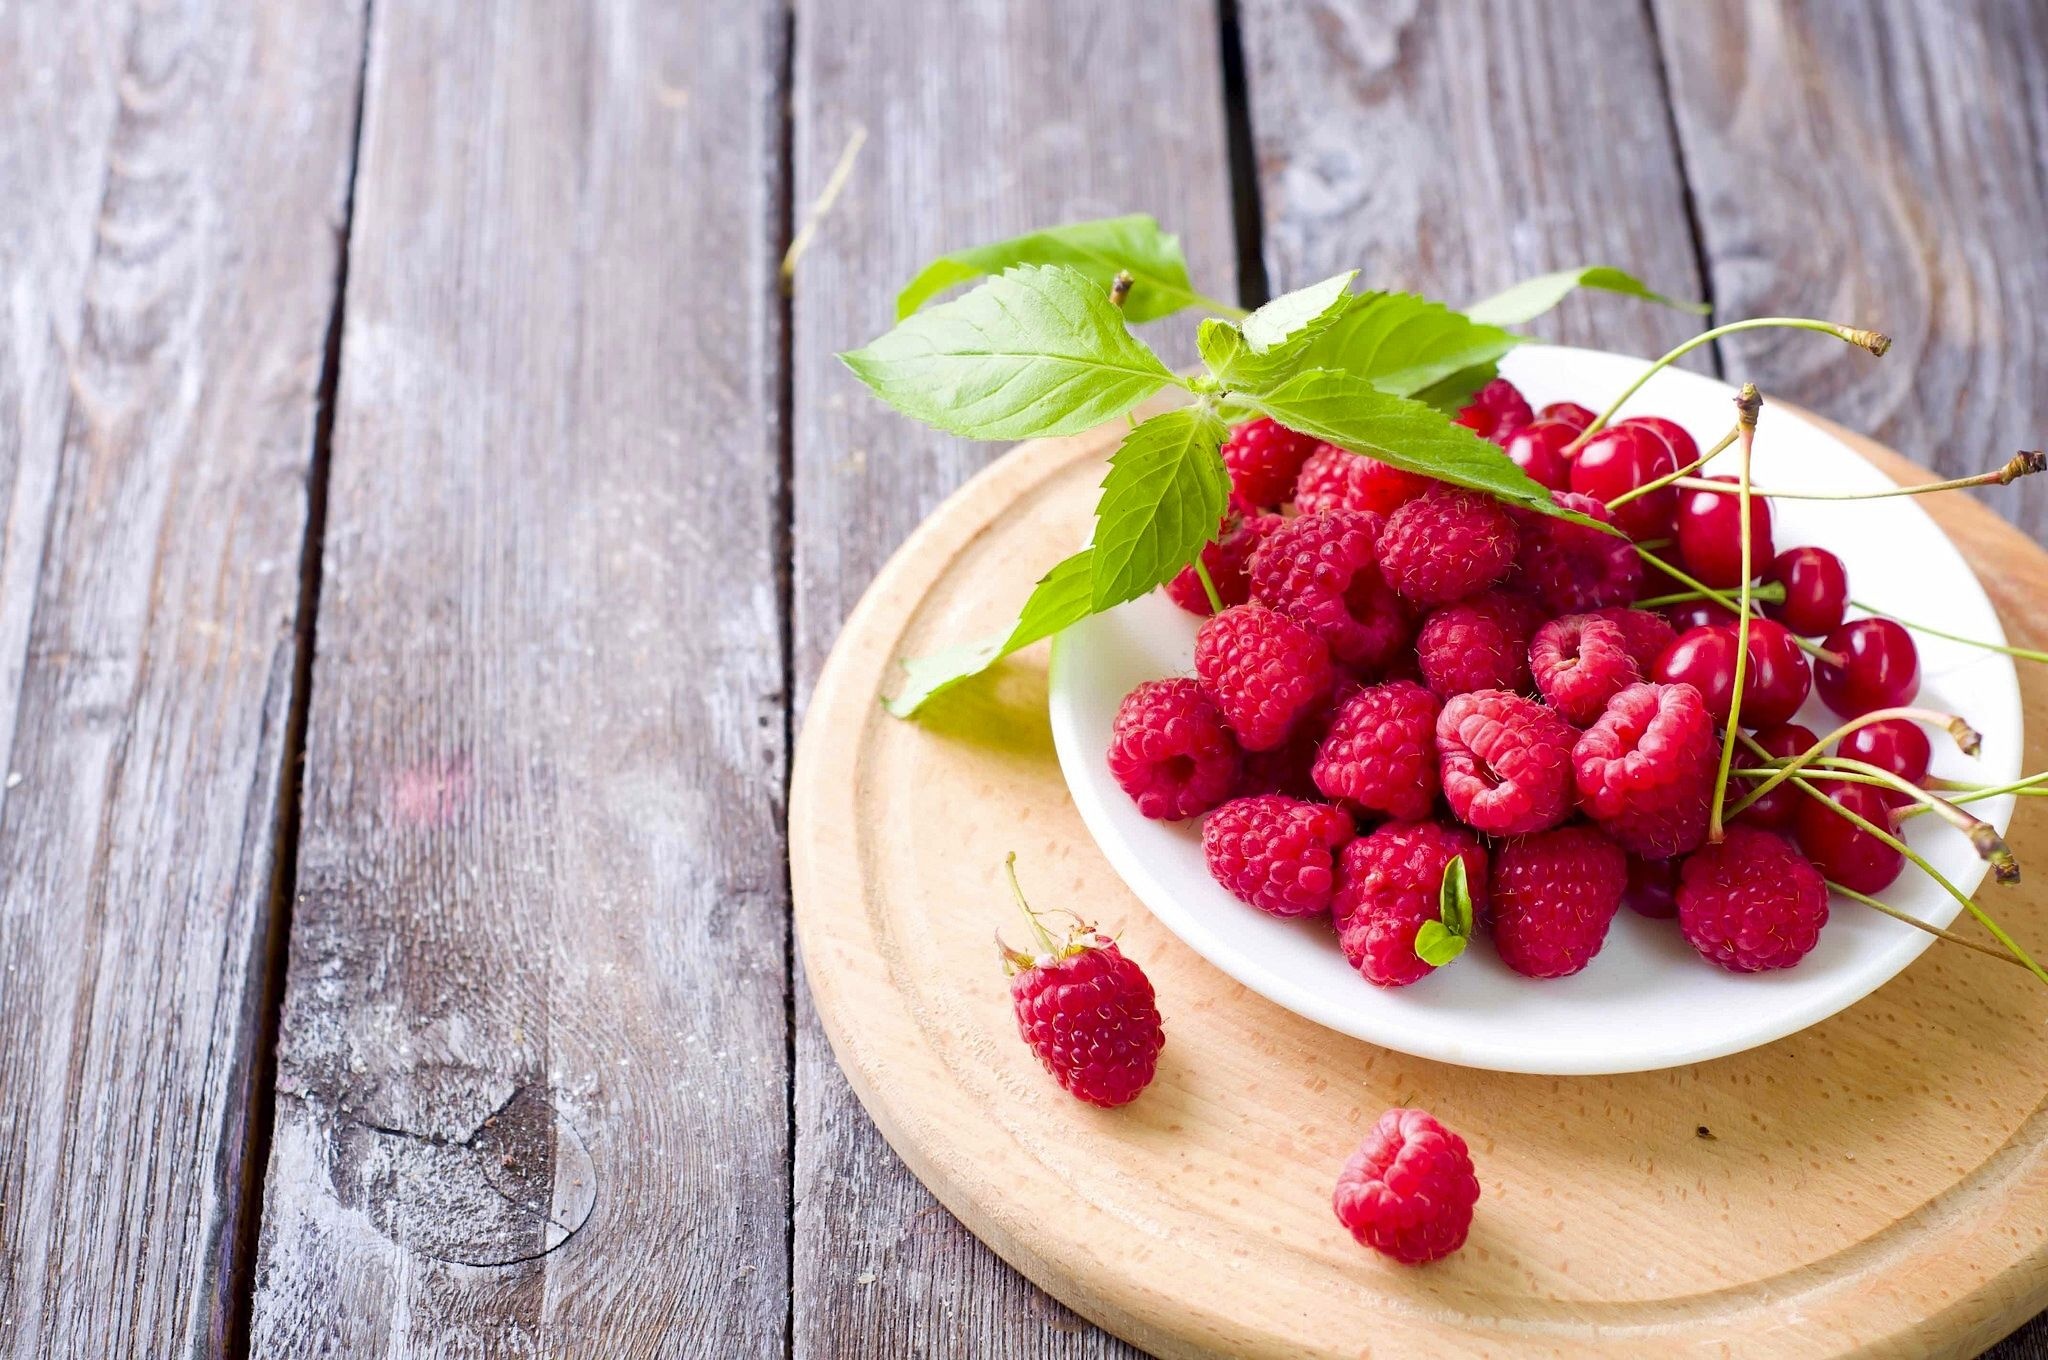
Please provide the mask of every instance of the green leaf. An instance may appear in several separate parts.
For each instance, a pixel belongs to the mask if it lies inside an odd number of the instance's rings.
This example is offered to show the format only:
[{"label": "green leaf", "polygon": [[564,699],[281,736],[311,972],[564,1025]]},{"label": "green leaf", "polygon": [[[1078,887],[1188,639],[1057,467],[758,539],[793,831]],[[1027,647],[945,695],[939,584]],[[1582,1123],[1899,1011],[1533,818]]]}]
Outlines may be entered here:
[{"label": "green leaf", "polygon": [[898,295],[895,314],[900,322],[950,287],[1021,265],[1060,266],[1082,274],[1105,294],[1118,271],[1129,271],[1135,281],[1123,309],[1133,323],[1154,320],[1208,300],[1192,290],[1178,237],[1162,232],[1152,216],[1139,214],[1062,225],[943,255],[924,268]]},{"label": "green leaf", "polygon": [[903,661],[906,681],[896,694],[883,702],[886,710],[898,718],[909,718],[928,700],[1019,650],[1056,633],[1091,614],[1090,591],[1093,570],[1091,549],[1084,549],[1058,563],[1035,587],[1023,606],[1018,621],[1008,633],[973,643],[961,644],[918,658]]},{"label": "green leaf", "polygon": [[1473,933],[1474,915],[1466,864],[1462,855],[1454,855],[1446,867],[1441,881],[1439,899],[1439,914],[1445,930],[1452,935],[1463,938]]},{"label": "green leaf", "polygon": [[1202,361],[1223,386],[1229,386],[1229,377],[1250,352],[1247,341],[1237,326],[1227,321],[1215,319],[1204,319],[1197,328],[1197,348]]},{"label": "green leaf", "polygon": [[1271,300],[1244,318],[1239,327],[1244,340],[1254,354],[1265,354],[1294,337],[1311,332],[1346,306],[1350,285],[1359,271],[1352,270]]},{"label": "green leaf", "polygon": [[1452,934],[1439,921],[1427,920],[1420,925],[1415,941],[1415,953],[1420,959],[1434,967],[1440,967],[1450,962],[1463,953],[1467,943],[1466,937]]},{"label": "green leaf", "polygon": [[1024,266],[1008,271],[955,300],[911,317],[866,347],[838,356],[880,397],[901,412],[951,433],[979,439],[1013,439],[1077,433],[1123,413],[1148,395],[1179,380],[1130,330],[1105,291],[1080,273],[1059,267]]},{"label": "green leaf", "polygon": [[1146,593],[1185,567],[1215,534],[1227,508],[1231,482],[1219,450],[1228,430],[1220,418],[1196,405],[1146,419],[1127,436],[1111,459],[1096,512],[1091,606],[1099,611]]},{"label": "green leaf", "polygon": [[1641,280],[1617,268],[1606,266],[1588,266],[1540,275],[1514,285],[1465,309],[1465,315],[1474,321],[1498,326],[1521,324],[1550,310],[1578,287],[1623,294],[1703,316],[1712,309],[1707,305],[1672,298],[1649,289]]},{"label": "green leaf", "polygon": [[[1329,309],[1279,345],[1260,353],[1246,341],[1234,350],[1226,349],[1219,334],[1202,353],[1225,390],[1256,393],[1274,388],[1299,372],[1322,368],[1364,378],[1381,391],[1408,397],[1451,382],[1459,375],[1485,369],[1490,377],[1494,361],[1524,339],[1510,332],[1478,323],[1436,302],[1406,293],[1343,294]],[[1432,404],[1457,396],[1457,392],[1431,393]],[[1228,362],[1219,363],[1211,348]]]}]

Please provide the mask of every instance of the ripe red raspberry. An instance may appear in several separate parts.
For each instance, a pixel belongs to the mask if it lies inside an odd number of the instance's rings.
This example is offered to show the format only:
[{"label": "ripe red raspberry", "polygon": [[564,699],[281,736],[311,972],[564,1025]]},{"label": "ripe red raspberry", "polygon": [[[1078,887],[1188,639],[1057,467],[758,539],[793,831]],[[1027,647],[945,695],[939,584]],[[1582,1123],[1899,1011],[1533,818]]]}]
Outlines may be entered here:
[{"label": "ripe red raspberry", "polygon": [[1234,494],[1246,506],[1261,510],[1275,508],[1288,499],[1303,464],[1321,441],[1286,428],[1272,419],[1260,417],[1236,426],[1222,446],[1222,458],[1229,472]]},{"label": "ripe red raspberry", "polygon": [[1495,849],[1490,887],[1494,940],[1501,958],[1515,971],[1534,978],[1556,978],[1580,971],[1599,952],[1628,884],[1627,856],[1609,838],[1591,827],[1574,824],[1502,844]]},{"label": "ripe red raspberry", "polygon": [[[1248,563],[1263,539],[1286,522],[1279,515],[1267,513],[1227,520],[1218,539],[1202,548],[1202,561],[1225,607],[1245,603],[1250,597]],[[1212,613],[1209,599],[1192,565],[1182,569],[1163,589],[1180,608],[1202,617]]]},{"label": "ripe red raspberry", "polygon": [[1718,733],[1702,699],[1692,685],[1643,683],[1626,688],[1611,700],[1602,716],[1581,736],[1571,756],[1581,805],[1609,836],[1631,853],[1651,860],[1694,851],[1704,838],[1718,762]]},{"label": "ripe red raspberry", "polygon": [[1177,678],[1142,682],[1123,699],[1114,721],[1108,760],[1113,777],[1148,819],[1177,820],[1207,812],[1230,797],[1240,775],[1241,751],[1214,702],[1193,679]]},{"label": "ripe red raspberry", "polygon": [[1235,799],[1208,815],[1203,825],[1203,848],[1211,875],[1242,901],[1274,915],[1288,917],[1327,913],[1334,886],[1335,853],[1356,834],[1349,815],[1330,805],[1268,795]]},{"label": "ripe red raspberry", "polygon": [[1530,687],[1529,644],[1540,617],[1532,600],[1498,591],[1487,591],[1435,610],[1426,617],[1416,639],[1416,653],[1421,675],[1440,699],[1480,689],[1526,690]]},{"label": "ripe red raspberry", "polygon": [[1748,972],[1791,967],[1813,949],[1829,915],[1829,892],[1819,871],[1780,835],[1757,827],[1729,826],[1721,843],[1703,846],[1683,862],[1678,893],[1678,924],[1687,941],[1705,958],[1731,971]]},{"label": "ripe red raspberry", "polygon": [[1294,618],[1321,636],[1338,662],[1373,672],[1383,669],[1413,636],[1406,608],[1381,579],[1375,543],[1383,522],[1377,514],[1336,508],[1296,517],[1270,533],[1248,567],[1253,598]]},{"label": "ripe red raspberry", "polygon": [[1581,728],[1599,719],[1613,695],[1644,678],[1627,648],[1626,636],[1618,623],[1592,614],[1573,614],[1554,619],[1537,630],[1530,647],[1529,662],[1534,681],[1546,701],[1569,722]]},{"label": "ripe red raspberry", "polygon": [[1500,502],[1485,494],[1459,488],[1445,488],[1407,503],[1389,517],[1379,536],[1379,559],[1383,576],[1403,597],[1421,604],[1440,604],[1460,599],[1501,581],[1515,563],[1518,535],[1512,518]]},{"label": "ripe red raspberry", "polygon": [[1496,836],[1527,835],[1556,825],[1572,812],[1572,749],[1578,734],[1555,713],[1533,700],[1502,690],[1484,690],[1457,696],[1445,703],[1436,728],[1443,793],[1453,814],[1466,824]]},{"label": "ripe red raspberry", "polygon": [[1014,855],[1008,867],[1013,893],[1028,917],[1040,951],[1035,955],[1001,946],[1021,1037],[1064,1090],[1090,1104],[1112,1109],[1132,1101],[1152,1080],[1164,1037],[1153,988],[1140,966],[1123,955],[1115,941],[1082,924],[1057,941],[1025,902],[1015,880]]},{"label": "ripe red raspberry", "polygon": [[1657,659],[1676,637],[1676,631],[1665,617],[1657,612],[1622,606],[1613,606],[1591,611],[1595,616],[1617,623],[1623,631],[1625,647],[1641,674],[1648,676]]},{"label": "ripe red raspberry", "polygon": [[1342,508],[1386,514],[1440,484],[1434,479],[1328,444],[1321,444],[1303,463],[1292,494],[1297,514],[1311,514],[1321,510]]},{"label": "ripe red raspberry", "polygon": [[1513,434],[1534,419],[1533,411],[1518,389],[1506,379],[1496,377],[1480,389],[1469,402],[1453,416],[1453,421],[1498,444],[1505,444]]},{"label": "ripe red raspberry", "polygon": [[1312,777],[1323,794],[1395,818],[1413,820],[1429,814],[1439,789],[1434,731],[1439,710],[1438,700],[1426,689],[1412,681],[1395,681],[1360,689],[1337,710],[1315,760]]},{"label": "ripe red raspberry", "polygon": [[1332,694],[1322,705],[1299,720],[1285,743],[1269,751],[1245,753],[1238,795],[1278,794],[1306,801],[1317,801],[1323,797],[1312,778],[1313,763],[1336,712],[1348,698],[1363,686],[1355,678],[1340,670]]},{"label": "ripe red raspberry", "polygon": [[1409,1265],[1438,1260],[1458,1250],[1466,1240],[1480,1190],[1465,1141],[1424,1111],[1394,1108],[1383,1115],[1340,1173],[1332,1202],[1337,1218],[1359,1243]]},{"label": "ripe red raspberry", "polygon": [[1217,703],[1241,747],[1250,751],[1272,750],[1285,742],[1294,725],[1330,692],[1335,677],[1324,642],[1313,632],[1277,611],[1250,603],[1229,608],[1205,622],[1197,634],[1194,656],[1196,673]]},{"label": "ripe red raspberry", "polygon": [[1386,987],[1409,985],[1435,970],[1416,953],[1416,937],[1424,921],[1439,919],[1444,872],[1453,857],[1463,858],[1475,917],[1484,920],[1487,908],[1487,856],[1477,837],[1465,829],[1429,821],[1389,822],[1344,847],[1338,862],[1338,884],[1331,905],[1344,955],[1369,983]]},{"label": "ripe red raspberry", "polygon": [[[1519,585],[1535,594],[1553,613],[1584,613],[1605,606],[1625,605],[1636,599],[1642,576],[1642,563],[1629,540],[1553,516],[1530,513],[1521,516],[1521,542],[1516,574]],[[1604,524],[1613,522],[1611,513],[1593,497],[1566,492],[1552,492],[1552,499],[1559,506],[1579,512]]]}]

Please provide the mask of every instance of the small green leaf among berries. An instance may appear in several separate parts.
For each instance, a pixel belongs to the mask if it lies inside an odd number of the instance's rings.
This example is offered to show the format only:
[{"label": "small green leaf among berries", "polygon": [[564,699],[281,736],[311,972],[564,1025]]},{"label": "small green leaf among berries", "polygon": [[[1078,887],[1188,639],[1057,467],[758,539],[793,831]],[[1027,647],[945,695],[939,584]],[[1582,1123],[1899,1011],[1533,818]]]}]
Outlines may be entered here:
[{"label": "small green leaf among berries", "polygon": [[1216,534],[1228,506],[1230,479],[1219,450],[1228,430],[1220,418],[1202,407],[1192,406],[1161,414],[1136,425],[1113,455],[1097,508],[1090,605],[1098,611],[1137,597],[1172,579]]},{"label": "small green leaf among berries", "polygon": [[1475,322],[1503,326],[1524,323],[1552,309],[1573,291],[1581,288],[1618,293],[1702,316],[1712,310],[1708,305],[1676,299],[1654,291],[1636,277],[1612,266],[1585,266],[1532,277],[1465,308],[1465,315]]},{"label": "small green leaf among berries", "polygon": [[1156,320],[1197,304],[1236,313],[1238,309],[1206,299],[1192,289],[1178,236],[1163,232],[1152,216],[1137,214],[1062,225],[946,254],[928,264],[896,297],[896,317],[901,322],[949,288],[1022,265],[1059,266],[1082,275],[1106,294],[1119,270],[1128,272],[1134,280],[1123,311],[1135,323]]},{"label": "small green leaf among berries", "polygon": [[1418,930],[1415,946],[1417,956],[1433,967],[1441,967],[1462,954],[1474,930],[1474,914],[1466,866],[1462,855],[1454,855],[1446,865],[1439,895],[1439,920],[1424,921]]},{"label": "small green leaf among berries", "polygon": [[929,700],[1019,650],[1056,633],[1094,612],[1091,606],[1093,551],[1087,548],[1061,561],[1037,583],[1021,610],[1018,621],[1008,633],[970,643],[959,644],[925,656],[904,659],[905,683],[883,706],[892,716],[910,718]]},{"label": "small green leaf among berries", "polygon": [[1267,354],[1294,338],[1312,335],[1347,305],[1350,285],[1358,273],[1353,270],[1278,297],[1256,309],[1240,323],[1239,328],[1250,350],[1256,354]]}]

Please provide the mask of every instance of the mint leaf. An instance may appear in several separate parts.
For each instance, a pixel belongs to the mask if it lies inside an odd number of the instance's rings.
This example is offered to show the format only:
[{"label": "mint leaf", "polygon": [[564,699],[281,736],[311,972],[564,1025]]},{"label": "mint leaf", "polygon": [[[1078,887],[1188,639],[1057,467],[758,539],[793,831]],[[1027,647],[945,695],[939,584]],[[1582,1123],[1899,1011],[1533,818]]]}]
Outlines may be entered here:
[{"label": "mint leaf", "polygon": [[1441,881],[1439,897],[1439,914],[1445,928],[1450,934],[1460,937],[1469,937],[1473,929],[1474,914],[1466,864],[1462,855],[1454,855],[1446,867]]},{"label": "mint leaf", "polygon": [[1149,418],[1129,433],[1111,459],[1096,512],[1091,606],[1098,611],[1137,597],[1163,583],[1189,563],[1217,531],[1228,505],[1230,482],[1219,448],[1229,431],[1220,418],[1201,407],[1186,407]]},{"label": "mint leaf", "polygon": [[1464,952],[1467,941],[1464,936],[1452,934],[1437,920],[1425,920],[1418,930],[1414,945],[1416,956],[1433,967],[1440,967],[1450,962]]},{"label": "mint leaf", "polygon": [[1197,348],[1202,361],[1216,378],[1220,386],[1227,388],[1231,385],[1231,376],[1250,354],[1249,345],[1238,327],[1227,321],[1215,319],[1204,319],[1197,328]]},{"label": "mint leaf", "polygon": [[1265,354],[1293,337],[1310,332],[1345,306],[1349,288],[1358,271],[1353,270],[1270,300],[1243,319],[1239,328],[1246,343],[1253,353]]},{"label": "mint leaf", "polygon": [[1405,292],[1356,294],[1342,313],[1318,331],[1298,357],[1301,369],[1332,369],[1368,379],[1375,388],[1399,396],[1413,396],[1465,370],[1492,364],[1523,338],[1453,311],[1440,303]]},{"label": "mint leaf", "polygon": [[1085,549],[1061,561],[1037,584],[1021,610],[1019,620],[1008,633],[973,643],[960,644],[923,657],[903,661],[906,681],[895,696],[884,701],[885,710],[899,718],[909,718],[928,700],[1019,650],[1056,633],[1093,612],[1090,603],[1093,550]]},{"label": "mint leaf", "polygon": [[1076,433],[1119,415],[1159,388],[1180,381],[1131,331],[1105,291],[1083,275],[1066,268],[1025,266],[1008,271],[955,300],[911,317],[866,347],[838,357],[880,397],[901,412],[948,432],[979,439],[1014,439]]},{"label": "mint leaf", "polygon": [[1465,308],[1465,316],[1476,322],[1499,326],[1521,324],[1549,311],[1578,287],[1618,293],[1704,316],[1711,307],[1669,297],[1649,289],[1642,281],[1620,269],[1607,266],[1588,266],[1541,275],[1524,281]]},{"label": "mint leaf", "polygon": [[[1141,214],[1066,224],[947,254],[927,265],[897,296],[896,317],[901,322],[939,294],[956,285],[1022,265],[1060,266],[1082,274],[1105,293],[1119,270],[1129,271],[1135,281],[1123,309],[1133,323],[1155,320],[1193,305],[1210,303],[1191,288],[1178,237],[1161,231],[1155,218]],[[1236,313],[1225,304],[1209,304]]]}]

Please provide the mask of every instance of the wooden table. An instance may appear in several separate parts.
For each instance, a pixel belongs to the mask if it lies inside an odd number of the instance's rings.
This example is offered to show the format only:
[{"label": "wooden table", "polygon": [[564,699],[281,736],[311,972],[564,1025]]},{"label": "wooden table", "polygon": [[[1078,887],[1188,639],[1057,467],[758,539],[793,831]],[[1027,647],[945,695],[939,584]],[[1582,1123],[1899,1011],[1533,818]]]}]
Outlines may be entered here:
[{"label": "wooden table", "polygon": [[[0,771],[0,1352],[10,1355],[1118,1356],[1132,1353],[1033,1290],[941,1212],[880,1141],[834,1067],[791,958],[782,808],[791,735],[844,612],[911,525],[997,449],[935,437],[870,401],[831,356],[886,327],[894,287],[932,253],[1054,220],[1146,209],[1183,232],[1201,286],[1250,300],[1357,264],[1369,279],[1462,300],[1558,265],[1609,261],[1714,303],[1717,317],[1814,313],[1883,327],[1898,343],[1881,366],[1772,332],[1699,357],[1954,472],[1988,468],[2048,428],[2048,13],[2030,1],[1349,3],[930,0],[481,5],[380,0],[33,0],[0,13]],[[1690,331],[1683,316],[1610,300],[1571,302],[1539,329],[1558,338],[1648,353]],[[867,144],[785,290],[776,269],[795,227],[857,132]],[[1997,503],[2040,535],[2048,488],[2024,483]],[[2048,1356],[2040,1321],[1994,1353]]]}]

